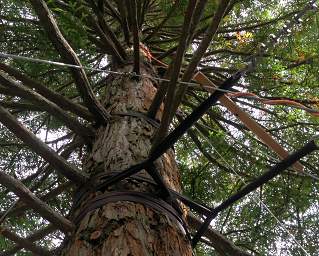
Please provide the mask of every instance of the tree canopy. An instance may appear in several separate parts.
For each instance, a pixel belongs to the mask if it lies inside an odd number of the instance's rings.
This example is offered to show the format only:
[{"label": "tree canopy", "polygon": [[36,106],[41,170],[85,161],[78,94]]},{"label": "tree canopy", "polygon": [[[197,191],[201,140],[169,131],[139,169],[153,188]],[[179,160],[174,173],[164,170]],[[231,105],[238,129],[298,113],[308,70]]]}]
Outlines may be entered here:
[{"label": "tree canopy", "polygon": [[[102,97],[110,76],[124,76],[115,73],[113,64],[120,65],[131,55],[134,62],[134,72],[139,75],[138,62],[143,54],[156,69],[153,79],[164,95],[152,103],[153,118],[162,100],[165,105],[163,118],[155,141],[155,145],[210,95],[211,90],[192,79],[194,72],[201,71],[216,87],[247,64],[251,68],[226,95],[288,152],[298,150],[318,132],[319,116],[319,89],[318,85],[319,61],[319,17],[316,1],[292,0],[279,1],[235,0],[188,0],[116,0],[112,1],[90,0],[45,0],[63,35],[76,54],[74,59],[58,50],[59,41],[54,43],[48,29],[35,7],[37,1],[1,0],[0,8],[0,106],[8,111],[22,124],[29,129],[42,141],[79,170],[83,158],[88,150],[87,139],[97,123],[94,114],[101,119],[108,117],[93,101]],[[220,213],[210,226],[243,250],[255,255],[318,255],[319,219],[318,185],[319,175],[318,152],[300,159],[303,171],[293,166],[284,172]],[[174,146],[185,195],[210,207],[218,205],[280,161],[280,157],[223,104],[219,101],[202,116]],[[0,172],[10,175],[21,182],[60,215],[67,216],[72,204],[73,184],[62,175],[35,148],[8,129],[8,122],[1,118],[0,141]],[[53,250],[61,244],[64,235],[50,226],[41,234],[32,238],[30,234],[49,222],[3,185],[0,189],[1,213],[6,215],[0,226],[21,237],[25,237],[48,250]],[[4,232],[0,239],[0,255],[13,255],[15,249],[18,255],[31,255],[29,251],[14,247],[20,245]],[[196,249],[197,255],[218,255],[213,242],[204,237]],[[84,94],[79,88],[81,72],[85,72],[87,81],[94,97]],[[43,61],[38,59],[76,65],[81,64],[85,69],[76,69]]]}]

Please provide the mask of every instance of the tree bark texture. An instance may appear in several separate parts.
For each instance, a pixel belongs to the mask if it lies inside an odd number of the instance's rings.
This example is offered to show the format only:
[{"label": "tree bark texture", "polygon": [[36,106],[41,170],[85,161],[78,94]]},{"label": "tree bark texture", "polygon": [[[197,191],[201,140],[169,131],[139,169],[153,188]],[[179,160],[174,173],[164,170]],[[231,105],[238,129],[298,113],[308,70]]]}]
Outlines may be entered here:
[{"label": "tree bark texture", "polygon": [[[79,222],[76,229],[64,247],[62,255],[126,256],[157,255],[180,255],[184,256],[192,255],[192,250],[183,226],[174,218],[152,207],[131,201],[115,201],[106,204],[97,209],[88,212]],[[83,164],[83,168],[92,176],[105,172],[113,173],[121,171],[146,159],[150,153],[152,137],[157,127],[142,117],[130,115],[130,113],[146,113],[156,92],[156,88],[151,80],[147,78],[139,80],[126,76],[115,76],[110,79],[106,87],[103,103],[108,112],[113,116],[112,120],[105,126],[100,127],[97,131],[95,140],[92,149]],[[88,193],[73,212],[71,217],[78,216],[87,202],[103,194],[118,191],[130,191],[150,193],[155,197],[158,190],[153,184],[132,179],[127,179],[108,187],[105,191],[99,191]],[[155,164],[169,188],[181,192],[180,179],[173,151],[172,149],[157,160]],[[141,73],[151,76],[155,75],[153,69],[147,64],[141,64]],[[117,71],[126,72],[132,71],[132,65],[128,65],[118,69]],[[138,175],[143,178],[150,178],[144,169]]]}]

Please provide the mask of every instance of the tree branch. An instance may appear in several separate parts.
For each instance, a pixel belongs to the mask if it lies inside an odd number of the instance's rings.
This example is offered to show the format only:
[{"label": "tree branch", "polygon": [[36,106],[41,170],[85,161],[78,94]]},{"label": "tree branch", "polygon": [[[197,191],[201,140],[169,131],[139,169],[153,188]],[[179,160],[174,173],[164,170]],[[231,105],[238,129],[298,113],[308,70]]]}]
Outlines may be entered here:
[{"label": "tree branch", "polygon": [[60,156],[39,139],[30,131],[15,119],[16,118],[12,115],[4,108],[0,106],[0,121],[12,132],[19,138],[34,151],[42,157],[49,163],[59,172],[64,176],[76,183],[82,184],[86,182],[87,178],[84,174],[82,174],[80,170],[68,163]]},{"label": "tree branch", "polygon": [[77,115],[89,121],[93,121],[95,119],[92,115],[86,108],[79,104],[75,103],[66,97],[49,89],[42,84],[21,73],[20,71],[9,66],[3,63],[0,63],[0,69],[6,72],[11,76],[15,77],[16,79],[21,81],[24,85],[32,89],[34,89],[40,94],[44,97],[48,99],[66,110],[68,110]]},{"label": "tree branch", "polygon": [[171,113],[170,115],[171,108],[175,99],[175,94],[176,84],[178,80],[179,76],[184,55],[189,43],[189,38],[190,30],[192,22],[194,10],[196,5],[196,0],[190,0],[188,5],[184,19],[183,30],[182,28],[181,36],[177,50],[176,56],[173,62],[169,65],[168,70],[169,81],[167,85],[167,93],[164,105],[163,118],[162,116],[161,124],[158,130],[154,140],[153,145],[156,146],[167,134],[169,126]]},{"label": "tree branch", "polygon": [[67,233],[73,230],[74,226],[71,222],[48,206],[48,205],[33,194],[24,184],[2,171],[0,171],[0,183],[19,196],[21,200],[28,204],[34,211],[38,213],[44,218],[49,221],[62,231]]},{"label": "tree branch", "polygon": [[[232,255],[241,256],[250,256],[252,255],[248,253],[243,251],[238,247],[235,245],[221,234],[215,230],[209,228],[204,234],[205,237],[209,239],[209,241],[217,252],[221,255],[224,256],[234,256]],[[190,227],[195,230],[198,230],[202,223],[201,221],[191,214],[187,214],[187,221]]]},{"label": "tree branch", "polygon": [[131,28],[133,36],[134,59],[134,65],[133,72],[134,72],[139,75],[140,73],[140,49],[139,44],[140,46],[139,31],[137,17],[137,11],[136,0],[128,0],[126,1],[127,7],[127,12],[128,12],[132,25],[131,23]]},{"label": "tree branch", "polygon": [[[41,229],[36,231],[32,234],[30,235],[26,238],[24,239],[30,242],[34,242],[42,238],[56,230],[55,226],[51,224]],[[17,245],[10,249],[1,253],[0,252],[0,256],[7,256],[16,255],[17,252],[23,248],[24,248],[22,245],[17,242],[20,245]]]},{"label": "tree branch", "polygon": [[118,51],[113,43],[110,39],[105,33],[98,22],[95,17],[92,16],[91,19],[92,19],[91,22],[94,27],[100,38],[100,40],[98,39],[96,39],[106,52],[111,55],[115,57],[115,58],[119,63],[123,63],[124,60],[121,55]]},{"label": "tree branch", "polygon": [[114,18],[118,20],[121,25],[122,22],[121,17],[119,13],[113,6],[110,2],[111,1],[104,1],[104,3],[107,8],[108,9],[109,9]]},{"label": "tree branch", "polygon": [[[182,82],[188,82],[192,79],[194,71],[195,71],[201,59],[204,55],[212,40],[221,22],[225,12],[229,4],[230,0],[222,0],[219,5],[217,9],[210,25],[206,32],[206,34],[194,54],[189,64],[182,77]],[[187,89],[187,85],[183,84],[178,87],[176,93],[174,105],[172,107],[170,121],[171,121]]]},{"label": "tree branch", "polygon": [[155,27],[151,33],[144,38],[143,42],[147,42],[157,34],[158,32],[165,24],[170,18],[173,14],[174,12],[177,8],[180,2],[180,0],[175,0],[173,5],[168,12],[164,19]]},{"label": "tree branch", "polygon": [[[205,6],[207,2],[207,0],[200,0],[197,4],[192,16],[191,23],[189,29],[189,34],[190,34],[187,39],[187,43],[185,44],[189,45],[193,37],[194,32],[199,22],[203,12]],[[152,102],[152,103],[149,110],[149,116],[155,116],[158,109],[163,100],[164,99],[167,88],[167,84],[162,84],[154,98],[154,102]],[[174,112],[174,106],[177,104],[173,103],[169,110],[170,114],[168,123],[170,123],[176,110]],[[175,99],[175,101],[179,102],[178,98],[176,98],[176,95],[171,97]],[[174,49],[173,47],[171,50]]]},{"label": "tree branch", "polygon": [[14,233],[5,228],[0,227],[0,234],[1,234],[5,237],[18,244],[18,246],[26,249],[37,255],[50,256],[51,254],[50,252],[34,244],[30,241],[28,239],[22,238]]},{"label": "tree branch", "polygon": [[292,153],[287,157],[283,160],[274,165],[261,175],[256,178],[251,182],[246,184],[243,188],[230,196],[224,201],[217,206],[207,215],[205,220],[198,230],[194,236],[192,240],[192,246],[195,247],[197,243],[205,232],[209,226],[211,222],[219,213],[250,193],[271,180],[272,179],[277,176],[294,163],[299,160],[303,157],[319,149],[319,139],[318,135],[298,150]]},{"label": "tree branch", "polygon": [[66,113],[66,112],[57,105],[53,103],[36,92],[23,86],[18,84],[10,78],[5,76],[1,71],[0,74],[0,84],[12,90],[15,95],[22,97],[37,103],[45,110],[49,113],[56,117],[60,120],[65,123],[65,125],[77,134],[83,138],[86,142],[90,144],[92,140],[91,139],[95,134],[93,129],[89,128],[82,124],[74,118]]},{"label": "tree branch", "polygon": [[118,40],[116,36],[111,29],[105,20],[101,12],[97,10],[97,15],[99,24],[101,27],[103,31],[110,39],[113,43],[116,49],[120,56],[123,60],[127,59],[127,55],[119,40]]},{"label": "tree branch", "polygon": [[[10,101],[0,101],[0,105],[6,108],[7,108],[20,111],[22,110],[31,111],[43,111],[41,107],[40,106],[32,105],[34,104],[25,103]],[[1,87],[0,89],[0,94],[1,92]]]},{"label": "tree branch", "polygon": [[[225,94],[220,98],[220,102],[244,124],[249,129],[264,143],[275,152],[282,159],[288,156],[288,152],[276,141],[275,141],[273,137],[266,132],[257,122],[238,106],[229,98]],[[194,76],[196,81],[203,85],[211,86],[211,89],[206,88],[207,91],[213,92],[215,86],[205,75],[199,72]],[[303,170],[303,166],[298,162],[293,165],[296,170],[301,172]]]},{"label": "tree branch", "polygon": [[[53,169],[53,167],[49,164],[48,164],[44,167],[39,169],[35,174],[31,175],[21,181],[24,183],[26,183],[31,181],[40,174],[44,174],[43,175],[39,181],[30,188],[31,191],[36,191],[40,186],[47,178]],[[42,196],[40,196],[40,199],[47,202],[48,201],[52,199],[52,197],[56,197],[56,196],[64,191],[71,186],[72,186],[72,182],[66,182],[46,194]],[[0,213],[0,218],[2,219],[9,215],[11,217],[16,216],[20,216],[24,211],[28,209],[28,205],[21,205],[17,204],[16,206],[8,211],[6,211],[2,213]],[[84,144],[81,140],[76,140],[66,145],[64,149],[60,155],[62,158],[67,159],[74,150],[76,148]],[[5,214],[6,216],[2,216]]]},{"label": "tree branch", "polygon": [[124,36],[125,40],[127,45],[130,45],[130,41],[129,30],[127,19],[127,15],[125,11],[124,4],[123,0],[116,0],[117,7],[119,11],[121,18],[121,23]]},{"label": "tree branch", "polygon": [[[44,195],[39,197],[39,199],[45,202],[48,202],[54,198],[55,198],[60,194],[64,192],[65,190],[70,188],[70,187],[74,184],[69,181],[70,182],[66,182],[51,190],[51,191]],[[19,204],[11,210],[8,216],[12,217],[15,216],[20,216],[24,213],[23,212],[30,208],[30,206],[24,203],[23,204]]]},{"label": "tree branch", "polygon": [[[58,27],[51,13],[46,4],[43,0],[30,0],[31,3],[48,35],[57,51],[58,51],[66,63],[74,65],[82,66],[79,59],[74,51],[64,37]],[[93,92],[88,79],[83,69],[70,68],[72,74],[76,84],[79,92],[90,112],[98,118],[97,123],[106,123],[109,119],[109,115],[104,108],[100,102],[98,101]]]}]

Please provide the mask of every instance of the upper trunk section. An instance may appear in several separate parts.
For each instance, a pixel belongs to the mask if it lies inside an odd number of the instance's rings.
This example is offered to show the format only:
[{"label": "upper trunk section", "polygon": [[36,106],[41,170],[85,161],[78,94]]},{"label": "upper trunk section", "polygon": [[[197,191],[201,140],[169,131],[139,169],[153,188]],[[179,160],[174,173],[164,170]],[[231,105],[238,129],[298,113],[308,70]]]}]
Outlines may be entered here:
[{"label": "upper trunk section", "polygon": [[[76,232],[69,242],[64,251],[64,255],[166,255],[192,255],[192,250],[184,229],[179,221],[166,212],[158,209],[162,207],[172,207],[156,196],[157,189],[154,184],[136,179],[131,178],[108,187],[105,191],[98,191],[86,193],[81,202],[74,210],[73,216],[78,216],[90,202],[98,197],[108,197],[107,204],[88,212],[79,221]],[[156,92],[153,82],[148,77],[139,80],[126,76],[110,77],[106,90],[105,97],[103,102],[106,109],[114,117],[107,125],[99,128],[90,154],[84,164],[84,169],[93,176],[100,173],[112,173],[122,171],[146,159],[150,152],[152,138],[156,129],[156,123],[150,121],[143,116],[147,111]],[[180,181],[173,151],[169,151],[156,161],[155,165],[169,187],[180,192]],[[156,200],[155,207],[150,207],[151,204],[125,199],[113,200],[110,191],[123,192],[131,196],[132,191],[146,193]],[[141,64],[141,75],[154,76],[154,72],[149,65]],[[128,65],[115,71],[128,72],[132,71],[132,66]],[[144,170],[139,173],[139,177],[150,178]]]}]

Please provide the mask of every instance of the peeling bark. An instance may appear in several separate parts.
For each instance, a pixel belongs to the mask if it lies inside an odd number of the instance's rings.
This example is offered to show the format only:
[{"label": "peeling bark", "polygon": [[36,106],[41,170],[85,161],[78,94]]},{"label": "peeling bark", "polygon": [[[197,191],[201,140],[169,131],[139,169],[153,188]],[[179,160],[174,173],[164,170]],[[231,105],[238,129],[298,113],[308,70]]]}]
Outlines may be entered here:
[{"label": "peeling bark", "polygon": [[[61,255],[113,255],[132,255],[136,256],[145,255],[179,255],[183,256],[192,255],[192,250],[184,229],[176,219],[168,216],[161,212],[139,203],[124,201],[120,201],[107,204],[86,214],[77,227],[75,232],[64,249]],[[143,118],[125,114],[134,112],[146,114],[156,92],[155,88],[150,79],[144,78],[139,81],[126,77],[118,77],[113,78],[107,86],[103,103],[109,114],[113,116],[112,120],[105,126],[99,128],[91,152],[83,164],[83,168],[92,176],[104,172],[119,172],[146,159],[150,153],[152,140],[156,127]],[[153,193],[157,192],[155,186],[147,182],[139,182],[129,179],[108,187],[107,191],[99,191],[86,195],[78,208],[74,210],[74,216],[80,213],[87,201],[110,191],[135,191]],[[174,156],[174,152],[170,150],[154,163],[169,187],[180,192],[180,179]],[[154,76],[152,69],[145,64],[141,64],[141,73]],[[127,72],[132,70],[132,65],[128,65],[117,71]],[[150,178],[144,169],[139,175]]]}]

